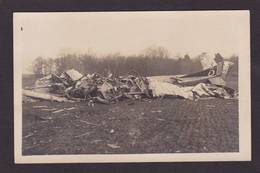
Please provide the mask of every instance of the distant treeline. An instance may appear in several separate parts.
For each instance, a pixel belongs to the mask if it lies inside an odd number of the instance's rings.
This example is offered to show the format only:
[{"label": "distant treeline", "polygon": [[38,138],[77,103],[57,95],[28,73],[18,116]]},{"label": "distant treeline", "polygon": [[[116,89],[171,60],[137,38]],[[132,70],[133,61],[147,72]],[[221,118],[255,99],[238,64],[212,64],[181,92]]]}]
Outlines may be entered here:
[{"label": "distant treeline", "polygon": [[[64,71],[73,68],[85,74],[90,74],[96,72],[102,74],[106,74],[110,72],[116,75],[123,75],[133,70],[144,76],[159,75],[167,75],[184,74],[199,71],[202,69],[199,58],[197,57],[191,58],[188,54],[181,57],[173,58],[169,57],[167,50],[160,47],[155,50],[151,49],[144,54],[128,56],[125,56],[118,54],[107,55],[102,57],[97,57],[96,55],[88,54],[79,55],[71,54],[66,54],[54,59],[52,58],[46,58],[38,57],[34,62],[32,68],[34,74],[47,74],[53,72],[59,74]],[[233,56],[228,58],[228,59],[237,64],[238,58],[235,56]],[[220,54],[216,54],[216,58],[223,58]]]}]

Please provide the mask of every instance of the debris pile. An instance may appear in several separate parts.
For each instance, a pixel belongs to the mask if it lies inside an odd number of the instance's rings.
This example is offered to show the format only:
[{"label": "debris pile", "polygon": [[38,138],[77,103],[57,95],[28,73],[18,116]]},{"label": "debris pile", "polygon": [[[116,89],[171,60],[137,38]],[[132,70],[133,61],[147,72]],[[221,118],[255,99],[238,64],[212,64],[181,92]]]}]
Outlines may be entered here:
[{"label": "debris pile", "polygon": [[84,75],[74,69],[71,69],[64,72],[59,76],[55,74],[50,74],[44,77],[39,79],[35,82],[35,86],[26,90],[23,90],[23,95],[29,97],[37,99],[49,100],[58,102],[77,101],[100,102],[106,104],[116,102],[123,99],[139,99],[145,96],[151,98],[148,88],[148,83],[147,79],[138,75],[129,74],[125,76],[114,77],[111,73],[107,77],[96,73],[92,74]]},{"label": "debris pile", "polygon": [[[170,96],[179,97],[192,100],[196,100],[202,97],[217,97],[226,99],[235,97],[235,92],[233,89],[211,83],[208,79],[212,79],[219,76],[214,76],[215,72],[211,69],[218,71],[216,75],[220,75],[218,65],[198,73],[194,73],[194,75],[186,75],[182,77],[164,76],[144,77],[133,71],[124,76],[115,76],[112,74],[105,76],[96,73],[84,75],[74,69],[67,70],[60,75],[50,74],[36,81],[34,87],[22,91],[24,96],[25,97],[62,102],[86,101],[90,105],[96,102],[107,104],[114,103],[126,99],[131,99],[133,100],[145,98],[151,99],[152,98]],[[185,80],[192,81],[194,85],[186,85]],[[205,72],[207,76],[200,77],[202,76],[196,77],[196,75],[200,74],[204,75]],[[166,78],[169,80],[164,80]]]}]

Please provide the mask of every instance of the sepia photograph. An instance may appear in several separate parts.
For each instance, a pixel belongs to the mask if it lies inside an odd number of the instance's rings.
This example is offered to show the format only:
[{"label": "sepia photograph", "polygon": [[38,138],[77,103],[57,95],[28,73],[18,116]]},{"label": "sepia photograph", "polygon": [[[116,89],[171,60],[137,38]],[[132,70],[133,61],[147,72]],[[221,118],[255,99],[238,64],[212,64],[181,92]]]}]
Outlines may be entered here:
[{"label": "sepia photograph", "polygon": [[246,10],[231,10],[229,11],[150,11],[120,12],[19,12],[13,13],[14,90],[14,119],[15,163],[76,163],[111,162],[181,162],[204,161],[250,161],[251,157],[250,48],[250,12]]}]

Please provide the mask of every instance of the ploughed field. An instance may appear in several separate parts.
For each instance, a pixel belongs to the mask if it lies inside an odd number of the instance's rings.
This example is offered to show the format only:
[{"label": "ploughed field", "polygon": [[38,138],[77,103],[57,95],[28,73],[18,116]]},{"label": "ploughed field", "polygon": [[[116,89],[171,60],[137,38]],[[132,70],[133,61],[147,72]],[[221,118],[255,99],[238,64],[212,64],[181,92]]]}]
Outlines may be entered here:
[{"label": "ploughed field", "polygon": [[206,152],[238,152],[239,147],[238,122],[238,100],[211,99],[194,101],[172,98],[158,99],[135,101],[128,100],[109,105],[99,104],[95,104],[93,107],[84,102],[78,103],[61,103],[45,101],[29,102],[23,103],[22,151],[23,155],[64,154],[120,154],[143,153],[190,153],[197,152],[201,153]]}]

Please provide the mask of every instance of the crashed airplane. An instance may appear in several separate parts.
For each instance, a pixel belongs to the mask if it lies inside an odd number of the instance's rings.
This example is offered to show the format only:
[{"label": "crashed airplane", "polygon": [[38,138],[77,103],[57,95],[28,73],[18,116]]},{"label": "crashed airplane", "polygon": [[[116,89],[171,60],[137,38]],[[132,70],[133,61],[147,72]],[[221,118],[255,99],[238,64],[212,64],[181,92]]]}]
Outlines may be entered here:
[{"label": "crashed airplane", "polygon": [[228,73],[230,67],[233,65],[232,62],[226,61],[215,62],[205,53],[201,55],[201,62],[203,69],[202,71],[190,74],[182,75],[157,76],[143,77],[136,72],[132,72],[124,76],[114,76],[112,73],[107,76],[103,76],[97,73],[84,75],[73,69],[68,70],[64,72],[59,76],[55,74],[50,74],[40,79],[35,82],[35,87],[29,88],[31,90],[23,90],[23,95],[30,98],[48,100],[60,102],[75,101],[79,101],[98,102],[107,104],[119,101],[125,99],[134,99],[164,97],[169,96],[174,97],[178,97],[191,100],[196,100],[200,98],[211,97],[215,97],[227,99],[236,97],[237,93],[233,89],[226,87],[225,77]]}]

